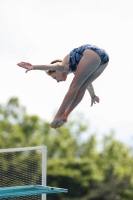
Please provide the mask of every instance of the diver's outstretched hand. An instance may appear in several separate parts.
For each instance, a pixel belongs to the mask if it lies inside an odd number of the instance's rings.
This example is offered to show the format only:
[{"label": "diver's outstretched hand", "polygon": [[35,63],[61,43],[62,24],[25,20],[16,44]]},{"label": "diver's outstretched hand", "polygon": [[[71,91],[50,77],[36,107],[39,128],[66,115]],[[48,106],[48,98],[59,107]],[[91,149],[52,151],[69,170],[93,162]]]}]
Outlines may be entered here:
[{"label": "diver's outstretched hand", "polygon": [[23,68],[26,69],[25,73],[26,73],[31,70],[33,70],[33,68],[32,64],[31,64],[27,62],[22,62],[17,64],[18,66]]}]

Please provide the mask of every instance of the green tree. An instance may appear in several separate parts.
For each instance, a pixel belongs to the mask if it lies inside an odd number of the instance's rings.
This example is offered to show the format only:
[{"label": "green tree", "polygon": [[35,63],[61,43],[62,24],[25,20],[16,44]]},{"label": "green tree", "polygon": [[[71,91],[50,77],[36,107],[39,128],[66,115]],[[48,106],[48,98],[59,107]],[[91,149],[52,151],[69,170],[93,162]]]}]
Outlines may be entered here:
[{"label": "green tree", "polygon": [[[34,115],[28,115],[25,108],[19,104],[19,100],[16,98],[11,98],[7,103],[6,105],[0,105],[0,147],[3,148],[10,148],[14,147],[31,146],[44,145],[48,146],[48,157],[58,157],[62,158],[65,157],[74,156],[78,149],[77,139],[75,136],[77,132],[78,137],[80,135],[88,129],[87,125],[83,125],[79,122],[75,130],[75,123],[72,121],[68,124],[56,130],[51,129],[49,123]],[[70,128],[71,125],[71,130]]]},{"label": "green tree", "polygon": [[[59,129],[54,130],[50,128],[50,124],[37,116],[33,115],[28,115],[25,108],[19,104],[19,100],[16,98],[11,98],[6,105],[0,105],[0,148],[24,147],[29,146],[46,145],[48,149],[47,178],[47,185],[68,188],[69,192],[66,194],[62,194],[48,195],[48,200],[72,200],[70,199],[81,200],[133,200],[133,157],[132,150],[124,144],[116,140],[113,134],[108,135],[103,137],[103,140],[100,144],[95,134],[90,134],[88,121],[79,114],[75,117],[70,118],[68,123]],[[0,172],[6,177],[7,183],[12,170],[17,173],[17,177],[22,173],[21,166],[19,162],[14,163],[12,159],[5,157],[1,158],[0,167]],[[37,171],[38,177],[40,177],[40,171],[38,168],[37,161],[39,161],[40,157],[38,157],[34,160],[28,162],[29,158],[22,155],[21,164],[26,160],[25,169],[29,174],[29,166],[33,166],[33,169]],[[82,140],[82,134],[86,132],[89,136],[86,140]],[[33,182],[39,183],[38,178],[32,177]],[[101,148],[100,150],[98,149],[99,143]],[[9,168],[6,168],[8,162]],[[12,168],[15,164],[16,168]],[[23,173],[23,178],[25,179],[24,175]]]}]

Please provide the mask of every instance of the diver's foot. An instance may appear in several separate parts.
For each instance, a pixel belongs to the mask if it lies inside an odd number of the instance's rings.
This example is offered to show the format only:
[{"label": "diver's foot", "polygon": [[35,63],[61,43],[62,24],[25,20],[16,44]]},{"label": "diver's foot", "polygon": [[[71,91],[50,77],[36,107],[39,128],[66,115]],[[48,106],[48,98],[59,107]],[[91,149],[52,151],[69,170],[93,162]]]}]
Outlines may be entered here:
[{"label": "diver's foot", "polygon": [[55,129],[60,127],[65,123],[67,122],[67,118],[63,115],[58,116],[60,117],[55,117],[55,118],[52,122],[50,126],[52,126],[50,127]]}]

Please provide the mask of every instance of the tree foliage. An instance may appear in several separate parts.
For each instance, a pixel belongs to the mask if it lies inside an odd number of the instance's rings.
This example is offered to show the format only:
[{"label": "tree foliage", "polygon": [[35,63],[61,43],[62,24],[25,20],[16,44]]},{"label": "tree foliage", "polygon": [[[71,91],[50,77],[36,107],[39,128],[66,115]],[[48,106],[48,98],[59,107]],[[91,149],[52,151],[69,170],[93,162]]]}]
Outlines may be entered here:
[{"label": "tree foliage", "polygon": [[[28,115],[25,108],[19,104],[19,100],[16,98],[11,98],[6,105],[0,105],[0,149],[31,146],[46,145],[48,149],[47,178],[47,185],[51,185],[51,186],[68,188],[69,192],[67,194],[49,195],[47,199],[52,200],[52,199],[59,200],[72,200],[70,199],[81,200],[133,200],[133,155],[131,149],[121,142],[117,141],[112,134],[103,137],[103,140],[100,144],[101,148],[99,151],[98,148],[99,143],[97,140],[96,135],[90,133],[89,128],[89,122],[79,115],[75,120],[70,119],[69,122],[59,129],[55,130],[51,129],[48,122],[34,115]],[[6,163],[10,163],[10,167],[14,165],[12,159],[2,158],[0,164],[0,169],[8,181],[6,174],[10,175],[10,170],[17,170],[12,168],[6,169]],[[89,136],[86,140],[82,140],[82,133],[87,132]],[[19,163],[14,163],[18,170],[21,174],[21,165],[19,168]],[[28,162],[28,157],[27,160],[27,164],[25,168],[28,172],[28,165],[33,164]],[[22,156],[22,163],[24,158]],[[40,172],[38,168],[38,175]],[[36,169],[38,166],[36,163]],[[34,180],[37,182],[40,180]]]}]

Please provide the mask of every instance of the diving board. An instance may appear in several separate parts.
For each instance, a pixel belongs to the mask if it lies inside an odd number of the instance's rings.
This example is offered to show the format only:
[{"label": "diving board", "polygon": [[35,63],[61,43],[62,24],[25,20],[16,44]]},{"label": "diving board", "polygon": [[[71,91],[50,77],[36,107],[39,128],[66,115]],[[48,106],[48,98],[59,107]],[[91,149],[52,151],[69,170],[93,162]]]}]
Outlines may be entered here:
[{"label": "diving board", "polygon": [[68,191],[67,189],[52,187],[48,186],[36,185],[29,185],[25,186],[18,186],[8,187],[4,187],[0,188],[0,199],[3,198],[8,198],[25,196],[29,196],[43,194],[47,194],[60,193],[62,192],[67,193]]}]

